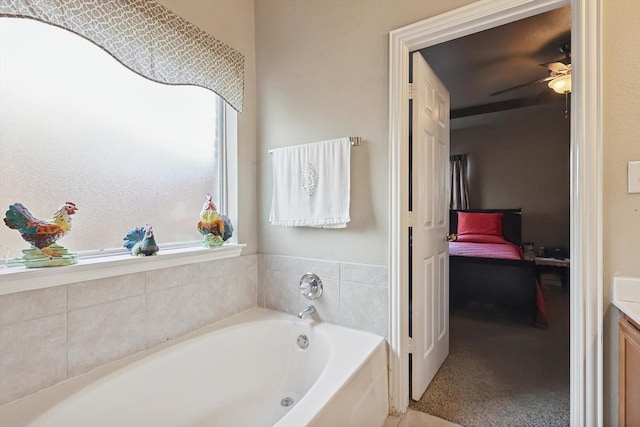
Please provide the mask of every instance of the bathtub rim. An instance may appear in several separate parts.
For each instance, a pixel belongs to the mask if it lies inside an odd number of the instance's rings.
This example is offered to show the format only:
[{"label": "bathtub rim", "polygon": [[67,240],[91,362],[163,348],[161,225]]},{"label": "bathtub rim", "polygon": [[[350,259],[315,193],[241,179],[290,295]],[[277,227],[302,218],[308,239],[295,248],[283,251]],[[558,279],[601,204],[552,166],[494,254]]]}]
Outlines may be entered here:
[{"label": "bathtub rim", "polygon": [[[288,413],[276,423],[273,427],[293,427],[306,426],[314,423],[320,416],[321,411],[330,404],[333,397],[348,387],[350,382],[359,374],[359,369],[373,360],[378,352],[383,352],[385,363],[385,371],[384,375],[388,385],[388,349],[386,340],[382,339],[375,346],[365,359],[360,363],[357,369],[351,369],[348,376],[338,383],[335,381],[329,385],[332,389],[331,393],[326,393],[326,390],[317,390],[321,387],[314,388],[324,379],[322,377],[325,371],[330,371],[331,360],[328,362],[320,376],[305,395],[310,398],[301,402],[301,405],[297,405]],[[313,412],[305,410],[307,406],[311,406],[311,401],[315,394],[320,394],[327,399],[321,402],[315,401],[318,410]],[[332,364],[340,363],[334,360]],[[388,396],[388,386],[387,389],[387,398]],[[376,336],[375,334],[370,334]]]}]

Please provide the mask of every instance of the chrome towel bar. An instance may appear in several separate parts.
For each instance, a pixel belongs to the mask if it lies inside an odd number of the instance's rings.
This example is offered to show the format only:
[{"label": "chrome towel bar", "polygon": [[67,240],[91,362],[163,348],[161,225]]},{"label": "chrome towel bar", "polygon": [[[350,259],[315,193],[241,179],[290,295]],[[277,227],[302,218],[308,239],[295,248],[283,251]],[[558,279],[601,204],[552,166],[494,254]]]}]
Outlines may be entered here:
[{"label": "chrome towel bar", "polygon": [[[350,142],[352,147],[359,146],[361,143],[361,137],[349,137]],[[270,155],[273,151],[273,149],[269,149],[268,152]]]}]

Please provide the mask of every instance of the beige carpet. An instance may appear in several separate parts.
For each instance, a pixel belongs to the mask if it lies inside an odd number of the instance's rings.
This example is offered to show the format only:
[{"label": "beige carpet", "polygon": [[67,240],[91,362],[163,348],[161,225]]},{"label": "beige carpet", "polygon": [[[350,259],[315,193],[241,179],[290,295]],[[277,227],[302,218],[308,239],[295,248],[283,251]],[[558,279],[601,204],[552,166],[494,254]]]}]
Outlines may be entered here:
[{"label": "beige carpet", "polygon": [[388,417],[383,427],[461,427],[457,424],[455,424],[437,417],[427,414],[409,409],[405,415],[401,417],[393,416]]},{"label": "beige carpet", "polygon": [[544,289],[549,315],[549,329],[541,329],[511,322],[496,315],[479,320],[478,313],[455,313],[450,316],[450,354],[420,401],[412,401],[409,407],[468,427],[559,427],[569,426],[569,294],[556,288]]}]

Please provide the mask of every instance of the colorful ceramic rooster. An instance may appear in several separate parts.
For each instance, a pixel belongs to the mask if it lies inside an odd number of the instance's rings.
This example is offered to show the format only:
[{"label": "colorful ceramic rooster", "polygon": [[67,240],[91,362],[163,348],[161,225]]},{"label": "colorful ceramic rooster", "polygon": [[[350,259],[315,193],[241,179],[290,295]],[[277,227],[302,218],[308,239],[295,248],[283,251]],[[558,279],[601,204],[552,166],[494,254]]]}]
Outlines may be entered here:
[{"label": "colorful ceramic rooster", "polygon": [[151,225],[148,224],[144,227],[138,227],[130,230],[123,240],[125,241],[124,245],[130,252],[133,256],[144,256],[155,255],[159,250],[155,240],[153,230]]},{"label": "colorful ceramic rooster", "polygon": [[222,237],[223,240],[226,241],[232,236],[234,229],[231,222],[230,218],[223,214],[220,215],[225,224],[225,228]]},{"label": "colorful ceramic rooster", "polygon": [[77,210],[76,204],[70,202],[65,202],[56,212],[51,220],[42,220],[35,218],[23,204],[17,203],[10,205],[3,222],[10,228],[18,230],[25,241],[38,248],[45,255],[51,257],[59,257],[60,253],[49,250],[48,247],[67,234],[71,228],[71,217]]},{"label": "colorful ceramic rooster", "polygon": [[230,220],[225,216],[218,213],[212,199],[211,194],[206,194],[207,198],[200,214],[200,220],[197,225],[197,228],[204,237],[202,242],[205,247],[213,247],[222,245],[227,240],[231,237],[233,230]]}]

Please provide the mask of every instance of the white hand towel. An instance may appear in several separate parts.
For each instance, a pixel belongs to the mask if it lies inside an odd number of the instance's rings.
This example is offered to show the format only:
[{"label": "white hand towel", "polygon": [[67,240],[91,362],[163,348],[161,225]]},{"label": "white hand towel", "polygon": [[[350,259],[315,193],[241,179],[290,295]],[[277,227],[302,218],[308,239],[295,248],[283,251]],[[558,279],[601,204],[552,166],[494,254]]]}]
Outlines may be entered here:
[{"label": "white hand towel", "polygon": [[350,196],[350,155],[351,147],[350,138],[337,139],[276,149],[272,150],[273,174],[273,191],[270,218],[271,225],[320,227],[325,228],[345,228],[350,220],[349,212]]}]

